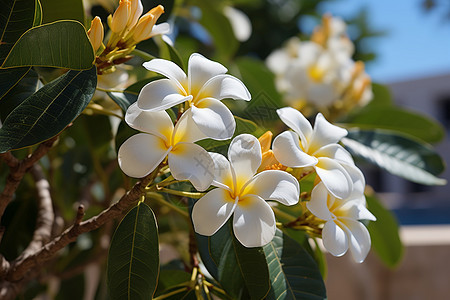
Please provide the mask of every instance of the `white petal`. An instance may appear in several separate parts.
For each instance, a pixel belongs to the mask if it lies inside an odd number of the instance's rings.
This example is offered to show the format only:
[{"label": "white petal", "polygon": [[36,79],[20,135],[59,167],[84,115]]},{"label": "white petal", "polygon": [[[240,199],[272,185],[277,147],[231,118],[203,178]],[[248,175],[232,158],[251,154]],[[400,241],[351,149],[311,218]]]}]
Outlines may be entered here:
[{"label": "white petal", "polygon": [[172,121],[170,117],[166,111],[152,111],[152,112],[141,110],[137,105],[137,103],[133,103],[127,110],[125,117],[125,122],[131,127],[137,130],[156,135],[162,138],[167,142],[169,142],[171,138],[174,127]]},{"label": "white petal", "polygon": [[309,146],[310,151],[315,151],[321,147],[325,146],[325,145],[337,143],[341,138],[347,135],[347,130],[334,125],[330,123],[325,119],[321,113],[318,113],[315,120],[313,135],[309,141]]},{"label": "white petal", "polygon": [[182,84],[186,82],[187,77],[183,70],[179,66],[172,62],[168,60],[160,59],[152,59],[151,61],[143,63],[144,67],[149,70],[163,75],[170,79],[172,79],[178,87],[182,87]]},{"label": "white petal", "polygon": [[253,177],[261,163],[262,159],[261,147],[259,142],[257,138],[249,134],[242,134],[235,137],[231,142],[228,151],[228,158],[230,162],[231,166],[235,173],[236,179],[236,190],[238,191]]},{"label": "white petal", "polygon": [[311,211],[312,214],[321,219],[327,221],[332,221],[332,215],[329,209],[328,204],[328,199],[329,195],[328,191],[323,183],[324,182],[319,182],[314,188],[311,193],[311,200],[306,203],[307,208]]},{"label": "white petal", "polygon": [[291,131],[285,131],[277,136],[274,140],[272,146],[273,152],[277,160],[282,164],[286,166],[293,167],[301,167],[314,166],[318,162],[317,158],[309,155],[302,151],[300,147],[300,142],[299,138],[297,134]]},{"label": "white petal", "polygon": [[118,152],[118,162],[120,167],[124,173],[131,177],[138,178],[144,177],[154,170],[163,160],[170,150],[165,145],[164,141],[159,137],[150,134],[140,133],[131,137],[122,144]]},{"label": "white petal", "polygon": [[228,98],[245,100],[250,101],[251,97],[250,93],[244,84],[237,78],[233,76],[225,74],[216,76],[207,81],[199,93],[200,94],[206,95],[209,97],[220,100]]},{"label": "white petal", "polygon": [[361,223],[357,221],[345,219],[341,221],[347,226],[349,235],[349,244],[351,253],[354,260],[359,263],[363,262],[367,255],[369,251],[371,246],[371,242],[370,235],[366,227]]},{"label": "white petal", "polygon": [[144,86],[139,94],[137,102],[138,107],[144,110],[157,111],[164,110],[186,101],[188,101],[193,98],[191,95],[187,96],[180,94],[180,91],[176,85],[171,80],[167,79],[161,79],[159,80],[153,81]]},{"label": "white petal", "polygon": [[338,161],[345,164],[354,165],[354,162],[352,157],[350,153],[340,145],[338,144],[330,144],[323,146],[314,152],[313,155],[317,157],[327,157]]},{"label": "white petal", "polygon": [[188,64],[189,91],[192,91],[194,89],[200,90],[201,88],[208,80],[217,75],[226,74],[227,70],[224,66],[217,62],[212,61],[197,53],[195,53],[190,56]]},{"label": "white petal", "polygon": [[286,172],[278,170],[268,170],[260,173],[253,177],[245,188],[244,193],[257,195],[266,200],[275,200],[285,205],[293,205],[299,202],[300,188],[298,181],[290,174]]},{"label": "white petal", "polygon": [[[149,38],[154,36],[157,35],[161,35],[170,33],[171,30],[170,25],[169,23],[165,22],[164,23],[158,24],[153,26],[151,33]],[[182,77],[182,81],[186,79]],[[170,78],[170,77],[164,74],[166,76]],[[162,72],[161,74],[163,74]],[[181,75],[180,73],[179,75]],[[184,72],[183,73],[184,75]]]},{"label": "white petal", "polygon": [[322,238],[324,246],[332,255],[337,256],[342,256],[348,249],[348,238],[346,232],[333,221],[329,221],[325,223],[322,233]]},{"label": "white petal", "polygon": [[278,49],[274,51],[267,57],[266,62],[267,67],[274,73],[277,74],[283,74],[287,70],[289,66],[292,61],[292,57],[286,50],[282,49]]},{"label": "white petal", "polygon": [[341,199],[345,199],[349,197],[352,191],[353,187],[351,178],[345,169],[337,162],[331,159],[322,157],[315,166],[315,171],[331,194],[336,197]]},{"label": "white petal", "polygon": [[[353,184],[353,189],[351,194],[349,197],[350,199],[363,197],[364,196],[365,186],[365,179],[363,174],[359,168],[354,165],[341,164],[345,169],[350,176]],[[365,199],[361,202],[365,204]]]},{"label": "white petal", "polygon": [[234,133],[236,125],[234,118],[231,112],[224,104],[217,100],[210,98],[206,98],[196,105],[191,106],[192,112],[192,118],[202,132],[209,137],[218,140],[225,140],[231,138]]},{"label": "white petal", "polygon": [[224,9],[224,14],[228,19],[231,25],[234,34],[237,40],[241,42],[244,42],[248,40],[252,32],[252,26],[249,18],[246,14],[241,11],[230,6],[226,6]]},{"label": "white petal", "polygon": [[190,108],[186,110],[177,122],[175,126],[173,139],[174,138],[173,144],[180,142],[195,142],[207,138],[207,137],[198,127],[192,118],[192,112]]},{"label": "white petal", "polygon": [[189,180],[196,189],[200,191],[204,191],[211,185],[214,174],[214,164],[211,157],[208,152],[198,145],[191,143],[178,143],[173,148],[168,157],[169,167],[174,178],[178,180]]},{"label": "white petal", "polygon": [[239,201],[234,213],[233,222],[233,227],[234,233],[239,242],[246,247],[260,247],[265,245],[271,241],[274,237],[276,228],[275,223],[275,217],[271,208],[264,200],[259,197],[251,195],[248,195]]},{"label": "white petal", "polygon": [[232,173],[230,162],[221,154],[209,152],[209,154],[213,160],[214,164],[214,179],[212,184],[215,186],[232,191],[234,187],[233,171]]},{"label": "white petal", "polygon": [[297,110],[291,107],[283,107],[285,108],[278,109],[277,112],[281,120],[288,126],[298,134],[303,142],[308,141],[313,131],[312,127],[308,120]]},{"label": "white petal", "polygon": [[192,212],[192,219],[195,231],[200,234],[210,236],[219,230],[226,222],[230,217],[234,210],[235,202],[230,196],[229,191],[218,188],[208,192],[206,195],[201,198],[194,204]]}]

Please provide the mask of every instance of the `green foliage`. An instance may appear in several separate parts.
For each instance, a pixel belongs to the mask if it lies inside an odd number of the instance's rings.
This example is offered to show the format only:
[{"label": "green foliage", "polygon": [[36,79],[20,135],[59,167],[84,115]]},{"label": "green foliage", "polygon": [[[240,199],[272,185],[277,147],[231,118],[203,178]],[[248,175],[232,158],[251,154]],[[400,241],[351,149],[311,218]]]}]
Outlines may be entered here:
[{"label": "green foliage", "polygon": [[59,20],[74,20],[78,21],[84,25],[85,17],[83,4],[83,0],[66,0],[62,1],[58,0],[40,0],[42,4],[43,16],[43,24],[53,22]]},{"label": "green foliage", "polygon": [[404,252],[404,248],[399,237],[398,226],[398,222],[392,213],[384,207],[376,197],[370,196],[366,197],[368,208],[377,219],[375,222],[369,222],[367,227],[371,237],[373,250],[377,253],[381,260],[389,267],[393,268],[400,263]]},{"label": "green foliage", "polygon": [[21,67],[23,68],[5,69],[0,69],[0,102],[4,96],[14,88],[26,75],[30,69],[30,67]]},{"label": "green foliage", "polygon": [[444,164],[441,157],[429,146],[417,140],[386,130],[364,130],[354,129],[349,131],[349,135],[341,140],[344,145],[354,156],[362,158],[393,174],[404,178],[414,182],[429,185],[442,185],[446,184],[446,180],[435,177],[444,170]]},{"label": "green foliage", "polygon": [[156,289],[159,270],[159,259],[158,236],[157,226],[155,217],[151,209],[144,203],[138,203],[124,218],[118,226],[111,242],[108,258],[108,265],[107,269],[108,279],[109,297],[112,299],[151,299]]},{"label": "green foliage", "polygon": [[52,23],[38,26],[30,29],[23,34],[13,47],[3,63],[2,68],[10,68],[28,66],[38,66],[64,68],[78,70],[83,70],[90,69],[94,62],[94,53],[84,27],[78,21],[59,21]]},{"label": "green foliage", "polygon": [[325,285],[316,263],[312,257],[298,244],[288,236],[277,230],[275,237],[269,244],[263,247],[265,253],[270,274],[271,288],[266,299],[298,299],[313,300],[326,299]]},{"label": "green foliage", "polygon": [[37,144],[54,136],[60,132],[68,125],[82,112],[89,102],[95,90],[96,82],[96,72],[94,66],[90,70],[84,71],[70,71],[48,84],[26,99],[9,114],[0,130],[0,153]]},{"label": "green foliage", "polygon": [[3,62],[16,41],[18,40],[21,35],[35,24],[35,12],[36,0],[0,0],[0,6],[2,9],[0,12],[0,66]]}]

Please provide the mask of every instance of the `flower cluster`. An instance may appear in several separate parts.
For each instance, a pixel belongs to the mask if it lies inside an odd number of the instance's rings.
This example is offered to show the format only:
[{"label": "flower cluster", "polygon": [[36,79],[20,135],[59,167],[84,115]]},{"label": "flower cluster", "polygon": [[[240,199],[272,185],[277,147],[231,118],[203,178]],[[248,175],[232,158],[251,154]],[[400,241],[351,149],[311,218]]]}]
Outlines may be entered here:
[{"label": "flower cluster", "polygon": [[305,170],[313,168],[317,176],[310,200],[306,205],[311,213],[325,222],[322,231],[322,238],[326,249],[335,256],[342,256],[349,248],[355,261],[362,262],[367,255],[371,244],[369,233],[367,229],[359,220],[375,220],[374,216],[367,210],[364,193],[365,181],[363,174],[356,166],[351,156],[341,145],[337,144],[339,140],[347,134],[346,130],[331,124],[319,113],[316,117],[313,129],[308,120],[297,110],[289,107],[276,110],[281,119],[293,131],[286,131],[277,136],[273,142],[273,152],[276,159],[282,164],[289,167]]},{"label": "flower cluster", "polygon": [[315,111],[320,111],[329,117],[335,118],[341,114],[347,112],[356,106],[362,106],[366,104],[372,99],[371,82],[369,77],[364,70],[364,65],[361,61],[356,62],[352,60],[354,46],[346,34],[346,25],[342,20],[327,15],[323,17],[322,25],[317,28],[313,34],[310,41],[302,41],[295,37],[286,42],[285,46],[269,55],[266,61],[267,66],[275,73],[277,88],[283,95],[286,104],[301,110],[306,113],[310,114]]},{"label": "flower cluster", "polygon": [[[271,150],[272,132],[267,132],[258,139],[251,134],[240,134],[231,141],[228,150],[228,158],[221,154],[207,151],[196,143],[203,139],[226,140],[232,137],[236,127],[233,113],[220,101],[224,99],[239,99],[249,101],[251,96],[245,85],[236,77],[226,74],[227,68],[196,53],[190,56],[187,74],[173,62],[161,59],[154,59],[142,65],[149,70],[163,75],[167,78],[152,81],[143,87],[136,102],[127,109],[125,120],[129,126],[142,132],[128,138],[120,148],[118,154],[119,165],[127,175],[138,178],[145,176],[167,164],[173,177],[177,180],[189,180],[198,191],[207,191],[192,207],[192,220],[195,231],[200,234],[211,236],[230,219],[235,237],[246,247],[256,247],[266,245],[275,236],[276,220],[273,208],[267,201],[276,201],[288,207],[299,203],[300,191],[299,179],[292,175],[298,170],[316,173],[315,187],[306,206],[318,221],[325,246],[333,255],[343,255],[349,247],[356,261],[363,261],[370,247],[370,239],[367,229],[359,221],[363,219],[374,220],[373,215],[366,209],[364,193],[365,181],[362,172],[356,167],[350,154],[338,142],[348,131],[331,124],[319,113],[316,118],[314,128],[298,110],[288,107],[277,110],[279,117],[293,131],[286,131],[275,137]],[[166,110],[173,110],[177,115],[175,124]]]},{"label": "flower cluster", "polygon": [[130,53],[134,50],[137,43],[157,35],[169,33],[170,27],[168,23],[163,23],[155,25],[158,19],[164,11],[163,5],[158,5],[142,16],[143,6],[140,0],[120,0],[119,5],[114,14],[108,16],[107,22],[111,32],[109,39],[106,46],[103,44],[104,30],[100,17],[96,16],[91,23],[91,27],[88,31],[88,36],[95,52],[97,56],[96,61],[97,71],[98,75],[110,73],[115,71],[115,65],[123,63],[131,58]]}]

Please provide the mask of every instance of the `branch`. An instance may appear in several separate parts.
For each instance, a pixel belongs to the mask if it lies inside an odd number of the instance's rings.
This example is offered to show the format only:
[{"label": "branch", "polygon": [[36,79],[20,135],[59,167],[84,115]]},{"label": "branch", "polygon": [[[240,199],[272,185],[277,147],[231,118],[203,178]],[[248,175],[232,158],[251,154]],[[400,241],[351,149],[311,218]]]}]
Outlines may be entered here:
[{"label": "branch", "polygon": [[141,181],[137,182],[129,192],[122,196],[120,200],[99,214],[83,222],[79,223],[77,222],[81,221],[80,215],[84,212],[79,208],[75,223],[61,234],[48,243],[43,247],[34,253],[25,257],[18,259],[11,263],[11,267],[6,277],[7,281],[16,281],[21,280],[30,269],[41,267],[44,264],[54,256],[56,252],[63,248],[70,243],[76,240],[77,237],[82,234],[96,229],[109,221],[118,217],[145,193],[146,186],[152,182],[158,173],[159,167],[154,172],[141,179]]},{"label": "branch", "polygon": [[36,224],[36,228],[34,232],[33,237],[27,248],[23,251],[20,257],[25,257],[37,251],[46,243],[50,240],[52,231],[53,224],[55,216],[54,214],[50,192],[50,185],[46,178],[40,165],[37,164],[32,166],[31,173],[36,183],[36,187],[38,192],[38,214]]},{"label": "branch", "polygon": [[8,177],[3,191],[0,195],[0,217],[3,215],[4,211],[11,200],[23,177],[33,165],[35,163],[46,154],[53,145],[56,140],[59,136],[56,136],[40,144],[33,153],[26,158],[21,161],[17,160],[10,152],[2,153],[1,156],[10,168],[10,173]]}]

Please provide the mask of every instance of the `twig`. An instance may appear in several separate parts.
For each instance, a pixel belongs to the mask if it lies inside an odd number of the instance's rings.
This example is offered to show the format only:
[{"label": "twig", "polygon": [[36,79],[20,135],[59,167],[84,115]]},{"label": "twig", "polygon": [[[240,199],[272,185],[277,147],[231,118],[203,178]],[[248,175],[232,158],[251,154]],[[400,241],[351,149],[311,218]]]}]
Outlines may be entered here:
[{"label": "twig", "polygon": [[9,152],[1,154],[1,156],[10,168],[10,173],[8,177],[3,191],[0,195],[0,217],[3,215],[4,211],[11,200],[12,200],[13,196],[23,177],[33,165],[35,163],[46,154],[53,145],[56,140],[59,136],[56,136],[40,144],[33,153],[26,158],[21,161],[19,161]]},{"label": "twig", "polygon": [[37,164],[32,166],[30,170],[33,177],[36,183],[36,187],[38,192],[38,214],[36,224],[36,228],[34,232],[33,237],[27,248],[22,252],[21,257],[25,257],[33,253],[42,247],[46,243],[50,240],[53,224],[55,217],[53,209],[51,196],[50,193],[50,185],[46,178],[42,169],[40,165]]},{"label": "twig", "polygon": [[29,256],[18,259],[11,263],[10,269],[6,277],[6,280],[11,281],[17,281],[24,277],[28,270],[40,267],[54,256],[56,252],[63,248],[70,243],[76,240],[77,237],[82,234],[96,229],[109,221],[118,217],[134,202],[138,200],[145,192],[146,186],[152,182],[156,176],[159,169],[158,167],[154,172],[145,177],[139,182],[134,185],[132,189],[123,196],[122,196],[120,200],[103,211],[98,215],[91,218],[78,224],[76,222],[79,220],[78,217],[74,225],[65,230],[62,234],[55,238],[37,251]]}]

